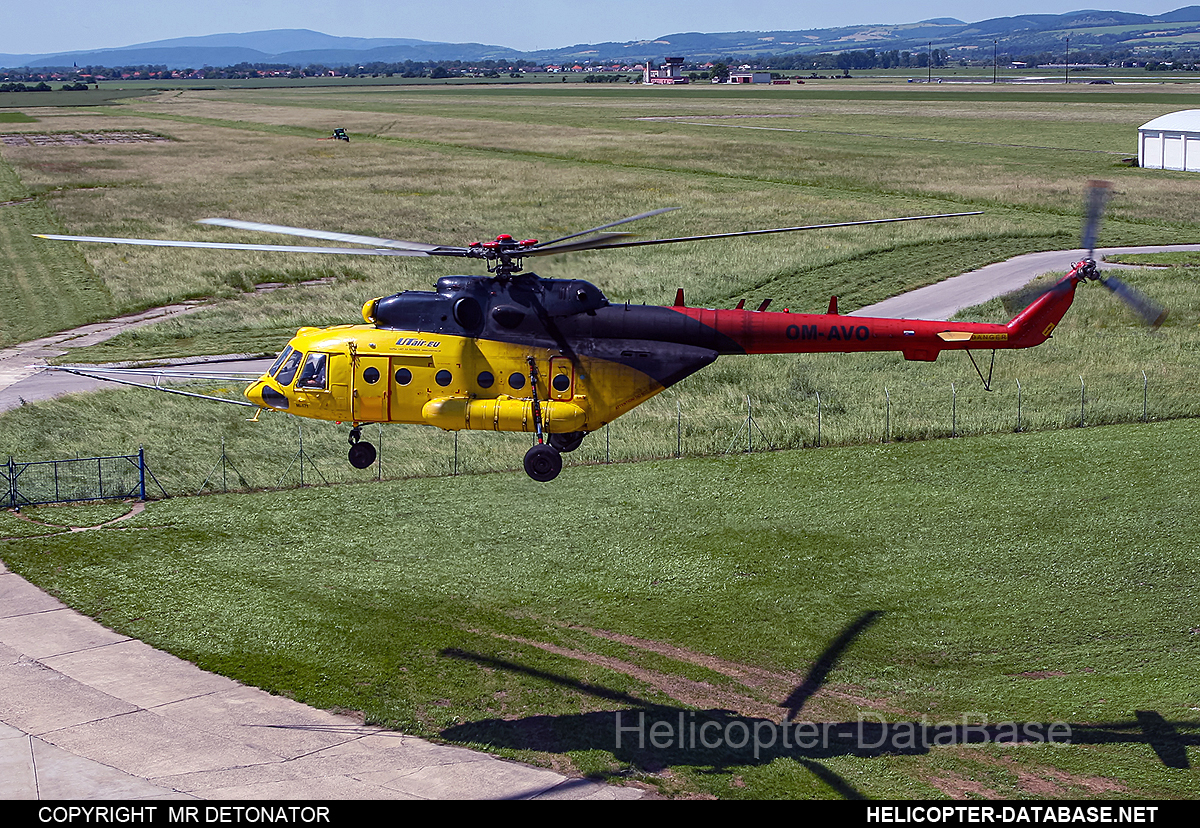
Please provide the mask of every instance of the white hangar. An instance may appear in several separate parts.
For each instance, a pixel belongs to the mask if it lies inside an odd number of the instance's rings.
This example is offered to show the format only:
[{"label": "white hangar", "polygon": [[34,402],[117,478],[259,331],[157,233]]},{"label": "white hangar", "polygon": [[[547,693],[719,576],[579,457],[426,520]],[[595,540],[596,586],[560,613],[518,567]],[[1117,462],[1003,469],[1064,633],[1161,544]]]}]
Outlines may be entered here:
[{"label": "white hangar", "polygon": [[1200,108],[1174,112],[1155,118],[1138,128],[1138,165],[1144,168],[1195,171],[1200,172]]}]

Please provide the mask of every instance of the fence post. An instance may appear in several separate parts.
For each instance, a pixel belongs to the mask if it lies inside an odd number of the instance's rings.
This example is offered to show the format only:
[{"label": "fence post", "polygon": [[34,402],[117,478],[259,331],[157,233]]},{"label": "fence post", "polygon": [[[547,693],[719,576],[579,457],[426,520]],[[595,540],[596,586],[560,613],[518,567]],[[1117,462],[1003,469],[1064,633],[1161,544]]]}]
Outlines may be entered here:
[{"label": "fence post", "polygon": [[956,429],[956,388],[954,382],[951,383],[952,395],[952,432],[951,437],[953,438],[957,436]]},{"label": "fence post", "polygon": [[890,442],[890,394],[886,386],[884,388],[886,401],[885,408],[885,429],[883,441],[885,443]]},{"label": "fence post", "polygon": [[376,460],[377,468],[377,481],[382,481],[382,428],[381,424],[377,424],[378,436],[378,448]]},{"label": "fence post", "polygon": [[821,447],[822,441],[821,437],[822,423],[822,419],[821,400],[819,392],[816,392],[817,408],[817,432],[816,447]]},{"label": "fence post", "polygon": [[1017,401],[1017,415],[1016,432],[1021,432],[1022,428],[1022,387],[1018,378],[1016,382],[1018,390]]},{"label": "fence post", "polygon": [[145,474],[145,469],[144,446],[140,445],[138,454],[139,480],[139,499],[144,502],[146,499]]},{"label": "fence post", "polygon": [[681,401],[677,399],[677,440],[676,459],[681,457],[682,438],[681,419]]},{"label": "fence post", "polygon": [[16,509],[17,507],[15,468],[14,458],[10,455],[8,459],[8,490],[7,494],[9,501],[9,508]]},{"label": "fence post", "polygon": [[1147,406],[1148,388],[1148,380],[1145,370],[1142,371],[1143,379],[1143,410],[1142,419],[1143,423],[1148,422],[1148,410]]},{"label": "fence post", "polygon": [[749,396],[746,397],[748,415],[747,420],[748,444],[747,453],[753,453],[753,422],[751,400]]},{"label": "fence post", "polygon": [[1082,376],[1080,374],[1079,378],[1081,383],[1081,391],[1080,420],[1079,424],[1080,428],[1085,427],[1085,393],[1086,387]]}]

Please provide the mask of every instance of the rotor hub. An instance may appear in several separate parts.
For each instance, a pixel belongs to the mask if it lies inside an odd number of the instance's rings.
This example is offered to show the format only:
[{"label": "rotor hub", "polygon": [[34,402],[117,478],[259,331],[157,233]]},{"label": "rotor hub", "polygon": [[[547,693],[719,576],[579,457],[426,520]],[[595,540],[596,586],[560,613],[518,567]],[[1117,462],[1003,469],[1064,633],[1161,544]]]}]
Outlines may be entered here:
[{"label": "rotor hub", "polygon": [[494,241],[471,243],[467,249],[467,257],[484,259],[489,272],[494,273],[500,278],[506,278],[522,270],[522,260],[526,252],[538,244],[537,239],[527,239],[516,242],[510,234],[500,234]]}]

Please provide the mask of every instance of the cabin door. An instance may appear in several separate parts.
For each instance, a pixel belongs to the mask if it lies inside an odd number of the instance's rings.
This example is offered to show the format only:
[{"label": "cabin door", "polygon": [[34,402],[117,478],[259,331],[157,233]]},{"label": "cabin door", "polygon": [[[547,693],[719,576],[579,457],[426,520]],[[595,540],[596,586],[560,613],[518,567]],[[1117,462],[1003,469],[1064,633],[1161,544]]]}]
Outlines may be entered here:
[{"label": "cabin door", "polygon": [[389,391],[390,385],[389,358],[380,356],[367,356],[359,355],[354,361],[354,374],[352,380],[352,401],[353,419],[357,422],[389,422]]}]

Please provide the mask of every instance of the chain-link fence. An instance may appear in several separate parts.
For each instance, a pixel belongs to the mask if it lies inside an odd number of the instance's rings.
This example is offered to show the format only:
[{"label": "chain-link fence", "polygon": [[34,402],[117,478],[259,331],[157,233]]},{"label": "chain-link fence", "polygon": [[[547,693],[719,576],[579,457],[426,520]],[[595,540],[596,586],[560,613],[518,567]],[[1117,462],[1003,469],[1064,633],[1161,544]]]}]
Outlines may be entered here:
[{"label": "chain-link fence", "polygon": [[[986,389],[981,382],[898,390],[893,387],[808,390],[786,398],[760,398],[729,390],[714,404],[715,400],[672,388],[610,424],[589,434],[577,450],[563,455],[566,466],[789,449],[855,445],[1034,431],[1200,416],[1200,395],[1195,388],[1162,383],[1157,387],[1141,372],[1120,383],[1075,376],[1057,382],[1009,380]],[[346,426],[289,418],[275,430],[271,461],[265,461],[261,445],[245,440],[219,443],[193,483],[168,487],[192,492],[258,488],[277,488],[326,483],[493,473],[520,469],[523,456],[534,435],[477,431],[445,432],[426,426],[372,424],[362,427],[362,438],[377,448],[376,461],[365,470],[353,469],[347,459]]]},{"label": "chain-link fence", "polygon": [[[985,388],[982,383],[856,384],[818,388],[797,382],[787,396],[749,396],[736,384],[690,391],[677,385],[612,423],[589,434],[577,450],[563,455],[564,466],[573,466],[777,450],[888,443],[1150,421],[1200,416],[1200,378],[1158,377],[1139,371],[1127,377],[1105,376],[1093,382],[1085,376],[1006,380]],[[348,425],[269,414],[258,422],[205,431],[176,430],[163,445],[149,446],[155,473],[146,468],[145,454],[72,460],[25,462],[11,460],[0,469],[9,506],[114,497],[152,497],[394,479],[483,474],[519,470],[533,434],[478,431],[446,432],[426,425],[363,425],[361,438],[377,448],[375,462],[361,470],[348,463]]]}]

